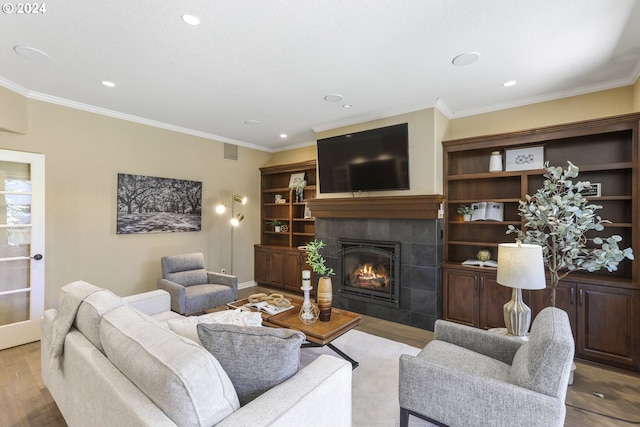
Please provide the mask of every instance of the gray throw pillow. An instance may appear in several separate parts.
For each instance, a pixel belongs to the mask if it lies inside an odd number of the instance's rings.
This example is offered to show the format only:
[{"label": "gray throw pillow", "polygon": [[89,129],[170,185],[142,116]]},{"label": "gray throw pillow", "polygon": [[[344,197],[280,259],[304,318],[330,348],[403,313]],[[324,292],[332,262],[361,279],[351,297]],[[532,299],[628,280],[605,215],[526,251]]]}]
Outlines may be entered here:
[{"label": "gray throw pillow", "polygon": [[207,324],[199,323],[197,327],[199,337],[203,345],[219,362],[229,377],[234,386],[241,405],[244,405],[276,385],[285,381],[299,370],[300,348],[305,339],[305,335],[300,332],[282,328],[243,326],[224,324]]}]

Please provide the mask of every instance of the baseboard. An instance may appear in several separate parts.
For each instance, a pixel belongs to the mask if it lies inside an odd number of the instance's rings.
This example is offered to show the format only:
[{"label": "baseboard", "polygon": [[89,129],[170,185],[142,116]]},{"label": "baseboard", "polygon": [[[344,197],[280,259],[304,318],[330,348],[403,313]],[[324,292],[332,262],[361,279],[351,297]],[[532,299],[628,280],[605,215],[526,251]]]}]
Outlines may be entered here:
[{"label": "baseboard", "polygon": [[247,282],[243,282],[238,284],[238,289],[244,289],[256,286],[258,285],[257,282],[253,281],[249,281]]}]

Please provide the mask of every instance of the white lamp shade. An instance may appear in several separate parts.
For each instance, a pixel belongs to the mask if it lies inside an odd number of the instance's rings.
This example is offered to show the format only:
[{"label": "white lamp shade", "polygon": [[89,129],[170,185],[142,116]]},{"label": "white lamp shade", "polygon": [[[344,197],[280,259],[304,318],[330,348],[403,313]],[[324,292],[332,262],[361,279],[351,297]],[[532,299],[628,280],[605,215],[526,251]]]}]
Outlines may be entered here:
[{"label": "white lamp shade", "polygon": [[497,282],[502,285],[507,287],[532,290],[544,289],[546,286],[544,270],[544,265],[541,246],[537,245],[517,243],[504,243],[498,245],[498,255]]}]

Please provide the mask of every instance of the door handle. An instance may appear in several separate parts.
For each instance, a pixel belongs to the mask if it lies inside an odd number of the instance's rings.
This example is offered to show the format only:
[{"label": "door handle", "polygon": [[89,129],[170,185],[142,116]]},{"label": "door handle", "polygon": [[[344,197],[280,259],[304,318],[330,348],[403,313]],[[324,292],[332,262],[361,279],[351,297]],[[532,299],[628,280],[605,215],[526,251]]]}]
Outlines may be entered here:
[{"label": "door handle", "polygon": [[37,254],[31,257],[31,258],[35,260],[41,260],[43,257],[43,255],[39,254]]},{"label": "door handle", "polygon": [[570,301],[571,305],[574,305],[575,303],[575,290],[572,286],[572,288],[570,288]]}]

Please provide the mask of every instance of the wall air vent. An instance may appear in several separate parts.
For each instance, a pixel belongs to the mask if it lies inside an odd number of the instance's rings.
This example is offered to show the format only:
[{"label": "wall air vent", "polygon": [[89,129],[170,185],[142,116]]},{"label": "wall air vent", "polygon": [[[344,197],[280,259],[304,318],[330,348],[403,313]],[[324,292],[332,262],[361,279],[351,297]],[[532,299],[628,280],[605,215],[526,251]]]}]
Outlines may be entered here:
[{"label": "wall air vent", "polygon": [[226,143],[224,143],[224,158],[227,159],[234,160],[238,160],[238,145]]}]

